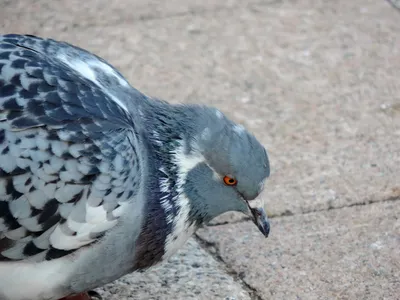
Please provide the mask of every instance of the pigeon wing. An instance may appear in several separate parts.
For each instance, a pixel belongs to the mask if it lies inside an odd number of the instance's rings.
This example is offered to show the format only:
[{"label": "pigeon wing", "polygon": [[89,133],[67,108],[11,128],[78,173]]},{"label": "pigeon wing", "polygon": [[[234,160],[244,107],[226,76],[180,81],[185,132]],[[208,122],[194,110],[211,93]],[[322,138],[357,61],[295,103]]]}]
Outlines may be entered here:
[{"label": "pigeon wing", "polygon": [[67,44],[29,36],[8,35],[0,37],[0,260],[20,260],[29,259],[34,261],[49,260],[66,255],[97,240],[117,224],[126,204],[134,197],[139,188],[140,170],[138,154],[135,150],[137,143],[137,133],[132,118],[125,105],[118,97],[119,90],[124,91],[130,87],[119,73],[99,58],[85,51]]}]

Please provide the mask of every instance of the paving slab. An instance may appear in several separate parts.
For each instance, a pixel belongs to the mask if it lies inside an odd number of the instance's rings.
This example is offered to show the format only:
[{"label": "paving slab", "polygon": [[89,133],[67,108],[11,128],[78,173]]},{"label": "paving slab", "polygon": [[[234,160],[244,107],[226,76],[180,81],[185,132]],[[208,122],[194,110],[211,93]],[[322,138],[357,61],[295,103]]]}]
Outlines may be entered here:
[{"label": "paving slab", "polygon": [[[254,132],[270,151],[272,174],[264,194],[269,215],[293,214],[382,200],[399,196],[400,150],[400,52],[400,27],[398,11],[385,1],[346,0],[330,1],[316,0],[251,2],[245,5],[240,2],[227,2],[228,9],[217,9],[222,5],[220,1],[207,1],[200,5],[198,1],[147,2],[143,1],[85,1],[83,6],[65,1],[54,2],[41,0],[28,7],[21,1],[10,1],[0,14],[0,29],[6,32],[28,32],[68,41],[101,55],[120,69],[134,85],[147,94],[176,102],[194,102],[215,105]],[[149,18],[133,22],[135,15],[171,11],[169,18]],[[202,13],[178,13],[192,10],[199,5],[206,10]],[[74,16],[83,21],[82,26],[72,26]]]},{"label": "paving slab", "polygon": [[[87,1],[83,2],[78,0],[59,0],[55,1],[43,0],[36,0],[28,5],[26,1],[22,0],[3,0],[0,4],[1,9],[0,16],[4,16],[8,17],[2,22],[6,26],[11,26],[16,31],[29,29],[35,31],[35,28],[29,27],[33,24],[36,24],[40,30],[47,29],[53,31],[61,30],[66,31],[70,31],[78,28],[83,29],[93,26],[110,25],[119,25],[125,23],[132,23],[155,19],[167,19],[187,15],[200,15],[221,10],[234,10],[239,7],[245,7],[252,3],[259,3],[259,0],[253,0],[244,2],[239,0],[234,0],[220,1],[216,0],[198,1],[191,1],[173,0],[169,1],[155,0],[113,0],[115,1],[103,0]],[[261,3],[266,4],[278,2],[275,0],[262,0]]]},{"label": "paving slab", "polygon": [[345,208],[288,217],[281,217],[272,219],[271,236],[265,240],[252,223],[248,222],[218,226],[201,230],[197,234],[214,248],[223,261],[239,275],[263,299],[307,300],[320,299],[361,299],[365,300],[390,299],[400,299],[400,211],[399,200]]},{"label": "paving slab", "polygon": [[168,262],[154,268],[144,273],[136,273],[128,275],[98,290],[105,300],[134,300],[141,299],[145,300],[168,299],[207,299],[236,300],[251,300],[250,294],[243,287],[224,271],[225,267],[218,262],[205,251],[199,245],[194,239],[191,239],[182,250],[181,250]]}]

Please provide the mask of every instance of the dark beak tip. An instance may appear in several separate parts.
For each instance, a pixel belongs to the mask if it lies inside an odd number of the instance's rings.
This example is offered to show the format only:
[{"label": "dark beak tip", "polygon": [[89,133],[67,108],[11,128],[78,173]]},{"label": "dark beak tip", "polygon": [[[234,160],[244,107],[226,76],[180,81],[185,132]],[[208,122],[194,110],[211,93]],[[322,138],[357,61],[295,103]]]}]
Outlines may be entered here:
[{"label": "dark beak tip", "polygon": [[266,238],[268,238],[270,231],[270,225],[267,219],[265,219],[260,222],[260,220],[256,220],[257,224],[258,222],[257,226],[260,231],[265,237]]},{"label": "dark beak tip", "polygon": [[270,226],[268,222],[267,225],[266,223],[262,229],[262,233],[264,234],[265,238],[268,238],[269,236],[270,230]]},{"label": "dark beak tip", "polygon": [[257,226],[261,233],[267,238],[269,237],[270,229],[270,224],[264,209],[260,208],[256,209],[252,209],[253,217],[253,221]]}]

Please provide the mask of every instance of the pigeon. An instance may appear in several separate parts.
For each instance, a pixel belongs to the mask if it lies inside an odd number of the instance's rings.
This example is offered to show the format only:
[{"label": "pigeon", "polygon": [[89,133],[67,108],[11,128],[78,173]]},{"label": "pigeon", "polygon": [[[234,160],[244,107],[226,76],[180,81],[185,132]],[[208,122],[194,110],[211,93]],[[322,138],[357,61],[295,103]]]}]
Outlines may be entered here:
[{"label": "pigeon", "polygon": [[22,300],[89,299],[87,292],[111,282],[129,273],[147,271],[152,266],[166,260],[178,250],[198,228],[225,212],[232,211],[242,212],[250,218],[265,237],[269,235],[270,225],[259,196],[270,173],[269,158],[263,145],[244,127],[232,121],[217,108],[198,104],[173,104],[145,95],[130,85],[120,72],[103,59],[85,50],[65,42],[28,35],[9,34],[0,36],[0,300]]}]

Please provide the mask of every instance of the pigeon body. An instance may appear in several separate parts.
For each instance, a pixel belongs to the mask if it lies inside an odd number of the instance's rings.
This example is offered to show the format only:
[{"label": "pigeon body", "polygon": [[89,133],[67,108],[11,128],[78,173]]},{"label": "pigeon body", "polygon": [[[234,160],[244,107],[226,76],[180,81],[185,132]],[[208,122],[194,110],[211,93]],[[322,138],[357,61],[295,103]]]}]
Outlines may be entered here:
[{"label": "pigeon body", "polygon": [[174,105],[146,96],[132,87],[119,72],[102,59],[84,50],[68,44],[32,36],[6,35],[0,37],[0,300],[51,300],[83,292],[110,282],[130,272],[146,269],[172,255],[193,233],[198,227],[222,213],[229,211],[240,211],[249,215],[264,234],[268,236],[269,226],[264,212],[256,199],[269,175],[269,164],[266,151],[255,137],[214,108],[197,105]]}]

